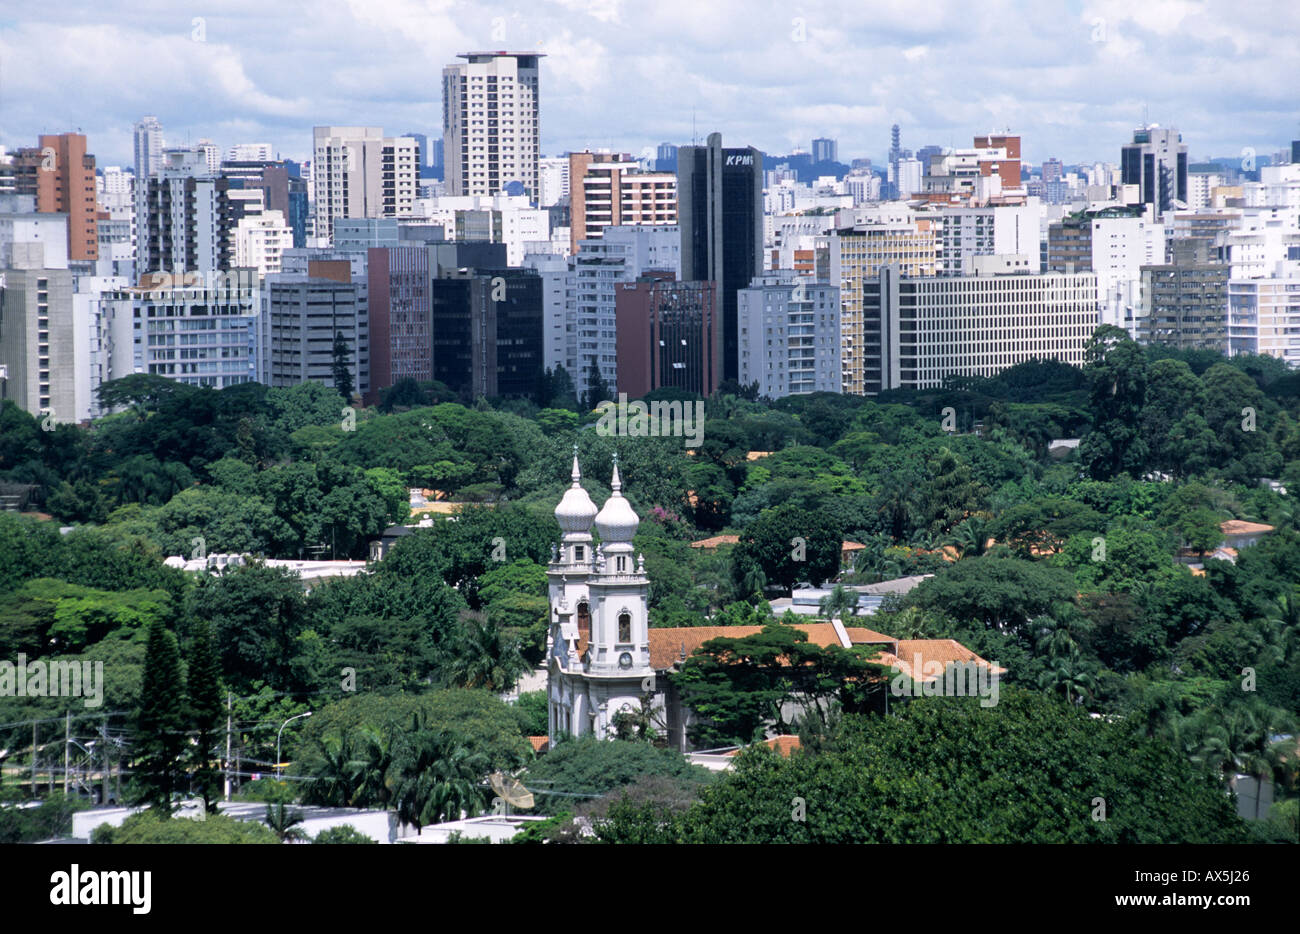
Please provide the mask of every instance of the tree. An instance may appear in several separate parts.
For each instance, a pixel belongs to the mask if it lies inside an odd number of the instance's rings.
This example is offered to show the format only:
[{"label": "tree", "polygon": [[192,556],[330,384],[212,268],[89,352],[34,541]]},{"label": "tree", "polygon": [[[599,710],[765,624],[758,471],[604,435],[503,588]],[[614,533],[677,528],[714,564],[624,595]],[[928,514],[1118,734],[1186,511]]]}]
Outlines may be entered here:
[{"label": "tree", "polygon": [[851,616],[856,615],[857,607],[857,594],[837,583],[833,588],[831,593],[820,601],[818,611],[820,615],[828,619],[842,619],[846,613]]},{"label": "tree", "polygon": [[136,718],[136,767],[133,777],[140,799],[165,814],[170,814],[173,794],[178,782],[181,754],[185,747],[186,702],[180,657],[175,637],[160,620],[155,619],[149,628],[140,705]]},{"label": "tree", "polygon": [[683,754],[673,749],[658,748],[646,743],[620,740],[597,740],[592,735],[557,742],[546,754],[530,766],[522,778],[523,784],[534,794],[542,813],[556,814],[572,809],[575,802],[628,786],[648,776],[667,777],[698,789],[709,781],[711,776],[705,769],[691,764]]},{"label": "tree", "polygon": [[354,382],[351,370],[351,351],[342,333],[336,331],[334,338],[332,350],[332,372],[334,388],[342,395],[345,400],[350,400],[353,394]]},{"label": "tree", "polygon": [[1063,571],[1020,559],[986,556],[958,562],[937,575],[924,581],[908,595],[907,604],[938,612],[960,621],[976,621],[988,629],[1014,632],[1024,627],[1035,617],[1051,611],[1056,605],[1070,602],[1074,595],[1074,587],[1069,575]]},{"label": "tree", "polygon": [[222,815],[209,815],[203,820],[162,817],[151,809],[127,817],[120,827],[114,828],[107,824],[100,825],[92,834],[91,843],[98,844],[273,844],[279,842],[275,833],[265,825],[254,821],[243,821]]},{"label": "tree", "polygon": [[1088,381],[1093,428],[1081,441],[1079,455],[1094,479],[1108,479],[1122,473],[1139,476],[1147,469],[1149,449],[1140,427],[1140,420],[1147,393],[1148,379],[1146,358],[1140,346],[1121,329],[1111,325],[1103,325],[1094,332],[1085,349],[1084,373]]},{"label": "tree", "polygon": [[827,518],[793,506],[780,506],[766,511],[744,529],[734,553],[734,565],[739,581],[754,567],[761,569],[767,581],[787,589],[804,580],[816,583],[833,578],[838,573],[843,535],[841,529]]},{"label": "tree", "polygon": [[398,740],[390,771],[390,783],[393,789],[393,801],[399,820],[416,828],[417,832],[425,825],[479,814],[483,805],[483,793],[478,785],[488,770],[488,759],[482,752],[473,752],[463,739],[454,733],[429,729],[417,714],[410,727]]},{"label": "tree", "polygon": [[210,623],[205,619],[199,619],[194,623],[187,677],[190,724],[198,737],[193,749],[194,780],[208,813],[216,813],[218,774],[212,766],[215,732],[222,710],[220,683],[220,664],[212,638]]},{"label": "tree", "polygon": [[349,823],[321,830],[311,842],[315,844],[374,844],[378,842],[359,831]]},{"label": "tree", "polygon": [[611,393],[609,386],[604,378],[594,354],[590,359],[588,370],[588,389],[583,401],[586,411],[594,411],[601,402],[609,400]]},{"label": "tree", "polygon": [[267,806],[265,818],[266,825],[276,836],[280,843],[291,842],[300,842],[308,839],[307,832],[297,825],[302,823],[304,818],[301,811],[291,811],[286,803],[281,801]]},{"label": "tree", "polygon": [[[1162,741],[1146,738],[1134,722],[1094,719],[1059,700],[1004,686],[996,708],[984,708],[973,698],[941,697],[915,699],[894,716],[850,716],[820,753],[796,752],[787,759],[761,746],[741,753],[734,768],[701,792],[701,800],[680,818],[656,809],[612,809],[602,835],[640,836],[648,842],[744,843],[935,843],[1086,842],[1141,843],[1245,842],[1246,829],[1217,784]],[[1100,799],[1106,807],[1105,820],[1095,819]],[[794,801],[802,802],[798,819],[791,819]]]},{"label": "tree", "polygon": [[520,674],[529,669],[520,651],[518,641],[507,636],[496,626],[484,620],[471,617],[462,622],[462,634],[448,660],[445,671],[445,679],[449,685],[464,688],[485,688],[494,692],[508,691]]},{"label": "tree", "polygon": [[876,652],[863,646],[845,650],[837,645],[824,648],[809,643],[806,632],[774,622],[752,636],[710,639],[669,678],[682,693],[682,702],[699,717],[692,727],[692,741],[708,746],[748,743],[764,737],[769,730],[779,734],[792,732],[794,724],[785,720],[785,707],[795,703],[805,716],[824,717],[833,707],[855,711],[867,710],[883,688],[886,666],[871,661]]}]

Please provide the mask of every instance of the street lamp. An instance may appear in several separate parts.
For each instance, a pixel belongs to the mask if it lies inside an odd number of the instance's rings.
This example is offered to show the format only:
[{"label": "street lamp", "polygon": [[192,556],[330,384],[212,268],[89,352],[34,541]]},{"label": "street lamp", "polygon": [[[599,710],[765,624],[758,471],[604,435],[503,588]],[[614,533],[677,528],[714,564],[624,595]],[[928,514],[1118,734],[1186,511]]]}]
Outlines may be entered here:
[{"label": "street lamp", "polygon": [[287,725],[297,719],[311,716],[313,712],[309,711],[290,718],[282,724],[277,734],[276,762],[277,776],[282,775],[281,752],[281,739],[283,731]]}]

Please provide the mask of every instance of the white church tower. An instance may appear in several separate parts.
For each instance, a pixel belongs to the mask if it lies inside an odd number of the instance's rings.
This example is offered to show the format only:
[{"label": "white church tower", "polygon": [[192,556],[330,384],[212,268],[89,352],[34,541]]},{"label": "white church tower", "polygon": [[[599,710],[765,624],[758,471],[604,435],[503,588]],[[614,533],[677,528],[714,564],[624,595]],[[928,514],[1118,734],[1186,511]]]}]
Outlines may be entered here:
[{"label": "white church tower", "polygon": [[[583,486],[575,448],[572,483],[554,512],[564,534],[548,568],[550,620],[547,649],[548,663],[549,735],[554,739],[565,733],[578,737],[591,733],[602,739],[615,736],[615,716],[640,710],[642,695],[654,692],[648,633],[648,581],[644,569],[644,558],[633,554],[632,541],[640,521],[622,492],[616,454],[611,484],[612,494],[599,513]],[[600,544],[593,546],[592,525],[600,536]]]}]

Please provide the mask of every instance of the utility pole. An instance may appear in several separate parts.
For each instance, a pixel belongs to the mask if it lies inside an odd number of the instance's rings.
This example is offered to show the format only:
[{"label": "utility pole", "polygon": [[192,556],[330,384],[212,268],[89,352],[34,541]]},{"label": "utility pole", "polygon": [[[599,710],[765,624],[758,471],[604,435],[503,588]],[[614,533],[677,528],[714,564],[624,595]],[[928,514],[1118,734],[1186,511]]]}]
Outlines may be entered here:
[{"label": "utility pole", "polygon": [[232,734],[232,706],[233,694],[228,691],[227,704],[227,726],[225,750],[225,763],[224,797],[227,802],[231,801],[231,756]]},{"label": "utility pole", "polygon": [[69,788],[70,745],[70,711],[65,711],[65,734],[64,757],[63,784],[63,795],[67,795]]},{"label": "utility pole", "polygon": [[101,735],[102,759],[101,766],[102,770],[101,777],[101,805],[108,807],[109,787],[109,754],[107,732],[107,716],[101,723]]}]

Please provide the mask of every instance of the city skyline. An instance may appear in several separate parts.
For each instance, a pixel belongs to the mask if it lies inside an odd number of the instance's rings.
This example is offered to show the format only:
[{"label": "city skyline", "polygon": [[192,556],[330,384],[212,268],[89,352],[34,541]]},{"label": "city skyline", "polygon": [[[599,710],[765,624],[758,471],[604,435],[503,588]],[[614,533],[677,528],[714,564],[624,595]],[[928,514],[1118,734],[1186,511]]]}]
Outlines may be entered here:
[{"label": "city skyline", "polygon": [[1300,11],[1283,2],[1252,8],[1174,0],[1139,8],[1108,0],[1063,4],[1053,11],[1007,1],[984,6],[975,20],[960,4],[941,2],[926,17],[902,2],[843,9],[816,3],[794,7],[723,2],[702,8],[672,3],[647,11],[616,0],[560,0],[520,9],[507,4],[350,2],[268,9],[241,1],[192,12],[158,3],[133,4],[128,10],[80,3],[29,10],[0,21],[0,93],[5,117],[0,143],[12,150],[45,133],[84,132],[100,166],[133,164],[131,125],[146,114],[158,115],[169,147],[211,138],[223,149],[237,143],[266,142],[287,159],[309,158],[313,125],[373,125],[391,134],[441,132],[440,70],[467,50],[498,49],[543,53],[540,81],[542,153],[602,147],[646,156],[662,140],[684,145],[718,130],[732,145],[752,145],[772,155],[809,148],[814,136],[836,139],[841,162],[866,156],[883,165],[892,123],[901,124],[904,147],[969,145],[972,134],[1009,128],[1023,138],[1027,163],[1115,161],[1134,128],[1147,122],[1179,128],[1194,160],[1235,155],[1249,146],[1265,157],[1300,134],[1286,76],[1300,73],[1300,51],[1276,39],[1300,25]]}]

